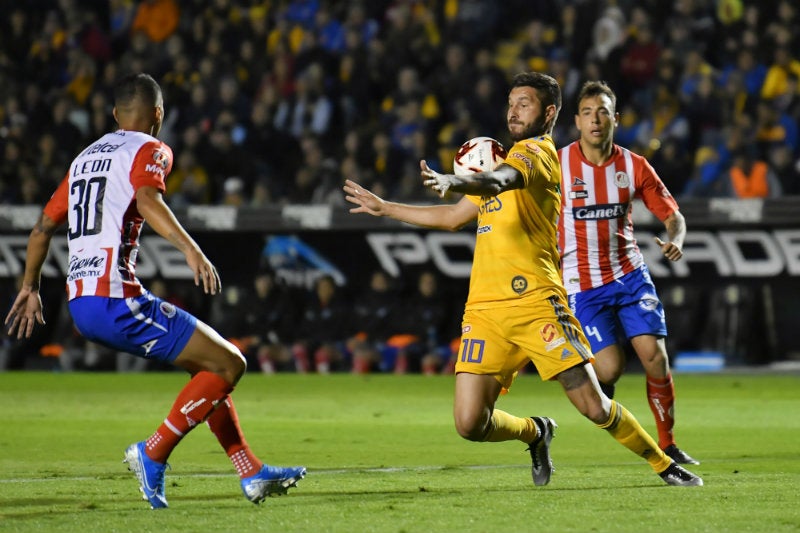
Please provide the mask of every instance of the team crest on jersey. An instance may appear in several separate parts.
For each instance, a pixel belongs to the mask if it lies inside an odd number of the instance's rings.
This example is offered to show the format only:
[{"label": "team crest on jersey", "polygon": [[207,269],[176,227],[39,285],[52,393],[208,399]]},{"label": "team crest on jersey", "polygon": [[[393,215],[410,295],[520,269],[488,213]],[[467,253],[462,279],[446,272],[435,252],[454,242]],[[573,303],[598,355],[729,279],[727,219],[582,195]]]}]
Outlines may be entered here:
[{"label": "team crest on jersey", "polygon": [[176,313],[176,309],[174,305],[170,303],[161,301],[159,305],[160,311],[168,318],[172,318]]},{"label": "team crest on jersey", "polygon": [[165,151],[158,149],[154,151],[152,156],[155,163],[163,169],[167,168],[169,164],[169,157]]},{"label": "team crest on jersey", "polygon": [[511,284],[512,290],[518,294],[522,294],[528,287],[528,283],[526,279],[522,276],[517,275],[512,279]]},{"label": "team crest on jersey", "polygon": [[538,154],[541,150],[541,149],[538,144],[532,143],[525,143],[525,147],[531,152],[535,154]]},{"label": "team crest on jersey", "polygon": [[624,171],[620,171],[615,174],[614,179],[614,184],[619,188],[626,188],[630,186],[630,178]]},{"label": "team crest on jersey", "polygon": [[656,311],[659,301],[655,295],[651,294],[644,294],[640,300],[639,305],[643,310],[648,311]]}]

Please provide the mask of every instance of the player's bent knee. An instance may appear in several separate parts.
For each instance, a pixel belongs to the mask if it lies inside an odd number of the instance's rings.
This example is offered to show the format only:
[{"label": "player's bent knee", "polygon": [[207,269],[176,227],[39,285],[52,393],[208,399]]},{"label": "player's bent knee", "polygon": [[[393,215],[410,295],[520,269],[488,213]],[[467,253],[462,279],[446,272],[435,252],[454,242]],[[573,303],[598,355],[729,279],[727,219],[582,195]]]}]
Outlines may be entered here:
[{"label": "player's bent knee", "polygon": [[472,417],[464,418],[456,417],[455,422],[455,427],[457,432],[462,438],[470,441],[479,442],[484,441],[488,429],[486,423],[478,420]]}]

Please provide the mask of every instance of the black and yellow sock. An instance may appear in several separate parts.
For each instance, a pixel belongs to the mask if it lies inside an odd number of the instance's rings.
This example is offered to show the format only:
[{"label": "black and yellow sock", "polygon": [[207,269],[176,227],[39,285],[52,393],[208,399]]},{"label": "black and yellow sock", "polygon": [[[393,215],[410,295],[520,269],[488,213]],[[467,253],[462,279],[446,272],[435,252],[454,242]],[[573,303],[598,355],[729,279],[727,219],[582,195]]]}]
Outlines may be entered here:
[{"label": "black and yellow sock", "polygon": [[642,427],[631,413],[624,406],[613,400],[609,420],[603,424],[598,424],[599,428],[607,430],[612,437],[624,446],[646,460],[657,473],[663,472],[671,463],[671,459],[665,455],[652,438]]},{"label": "black and yellow sock", "polygon": [[519,440],[528,444],[537,438],[538,432],[536,425],[532,419],[528,417],[522,418],[514,416],[501,410],[494,409],[490,423],[490,428],[484,440],[487,442],[499,442],[511,440]]}]

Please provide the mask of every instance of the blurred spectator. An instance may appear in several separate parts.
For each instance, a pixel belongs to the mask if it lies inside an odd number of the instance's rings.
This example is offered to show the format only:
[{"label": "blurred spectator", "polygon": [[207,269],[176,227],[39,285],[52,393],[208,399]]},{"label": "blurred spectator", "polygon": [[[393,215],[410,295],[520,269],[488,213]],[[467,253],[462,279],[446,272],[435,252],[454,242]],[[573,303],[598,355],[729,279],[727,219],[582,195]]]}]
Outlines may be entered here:
[{"label": "blurred spectator", "polygon": [[613,5],[606,8],[602,14],[596,21],[592,29],[592,44],[587,54],[587,63],[594,62],[598,67],[598,75],[592,75],[591,79],[603,79],[613,88],[619,87],[621,58],[626,38],[626,22],[624,12],[618,7]]},{"label": "blurred spectator", "polygon": [[333,116],[333,107],[331,101],[325,93],[323,85],[323,71],[321,65],[314,63],[299,75],[296,81],[295,92],[291,100],[282,100],[279,104],[274,117],[275,125],[280,131],[287,133],[298,139],[307,134],[312,134],[318,136],[324,136],[331,131],[331,123]]},{"label": "blurred spectator", "polygon": [[391,314],[390,326],[392,333],[386,340],[386,346],[382,354],[382,368],[395,373],[420,372],[428,375],[437,373],[444,367],[449,356],[449,339],[446,325],[452,310],[446,297],[440,290],[436,275],[430,271],[423,271],[418,276],[413,290],[409,296],[402,298]]},{"label": "blurred spectator", "polygon": [[662,91],[657,95],[652,107],[653,111],[651,117],[645,117],[640,126],[637,139],[638,144],[644,148],[647,159],[665,142],[669,140],[678,144],[681,150],[686,149],[689,136],[689,121],[682,113],[678,100],[666,91]]},{"label": "blurred spectator", "polygon": [[795,158],[790,147],[784,144],[773,147],[768,153],[768,158],[767,162],[775,173],[781,185],[781,189],[784,195],[796,195],[800,194],[800,158]]},{"label": "blurred spectator", "polygon": [[0,162],[0,204],[16,204],[21,202],[21,186],[19,174],[19,168],[27,163],[23,159],[24,156],[21,142],[15,139],[9,139],[4,143],[3,152],[3,158]]},{"label": "blurred spectator", "polygon": [[684,191],[692,175],[692,161],[689,157],[687,151],[681,146],[680,142],[674,139],[666,139],[654,153],[650,156],[650,162],[669,191],[675,191],[675,196]]},{"label": "blurred spectator", "polygon": [[620,62],[621,87],[625,90],[625,97],[629,97],[644,107],[648,108],[652,97],[652,88],[651,83],[655,78],[658,62],[662,49],[657,41],[649,22],[636,28],[634,35],[630,37],[624,46]]},{"label": "blurred spectator", "polygon": [[207,204],[211,198],[211,191],[208,174],[204,168],[198,162],[194,152],[190,149],[183,149],[179,153],[174,164],[174,167],[167,181],[165,197],[170,206],[174,208],[183,208],[193,205],[200,205]]},{"label": "blurred spectator", "polygon": [[243,310],[242,325],[237,342],[249,361],[264,373],[295,371],[295,365],[289,348],[294,340],[294,327],[301,311],[297,305],[295,296],[276,280],[274,273],[268,269],[260,269],[253,278],[253,291],[248,291],[241,304]]},{"label": "blurred spectator", "polygon": [[225,179],[223,185],[223,198],[221,204],[224,205],[234,207],[243,207],[246,202],[245,198],[244,183],[242,179],[238,176],[230,176]]},{"label": "blurred spectator", "polygon": [[354,355],[353,366],[353,371],[357,373],[366,373],[376,369],[379,363],[384,369],[391,369],[393,362],[387,364],[385,358],[387,349],[392,350],[386,344],[393,331],[393,322],[397,317],[394,312],[399,304],[398,294],[390,276],[384,270],[377,270],[370,275],[369,283],[354,295],[353,308],[353,319],[357,332],[351,342],[351,349]]},{"label": "blurred spectator", "polygon": [[738,49],[735,60],[733,64],[724,65],[721,73],[721,82],[724,84],[729,76],[737,74],[741,76],[743,87],[747,95],[756,97],[759,95],[765,79],[767,71],[767,67],[759,60],[757,51],[752,48],[744,47]]},{"label": "blurred spectator", "polygon": [[789,79],[792,75],[796,80],[800,75],[800,61],[793,56],[789,48],[785,46],[780,46],[775,49],[772,63],[766,72],[765,79],[760,92],[761,97],[766,100],[772,100],[786,97],[789,93],[792,89],[796,94],[797,89],[796,85],[792,87]]},{"label": "blurred spectator", "polygon": [[538,18],[535,18],[527,23],[525,30],[525,40],[520,53],[520,58],[524,63],[524,68],[528,70],[544,72],[549,72],[549,59],[554,46],[553,39],[554,36],[552,30],[548,27],[544,21]]},{"label": "blurred spectator", "polygon": [[332,276],[324,275],[316,280],[313,291],[310,292],[303,308],[303,313],[295,328],[297,338],[291,348],[297,371],[303,373],[314,371],[321,373],[346,370],[349,365],[347,343],[354,333],[354,326],[351,319],[351,311],[344,300]]},{"label": "blurred spectator", "polygon": [[767,162],[757,158],[751,149],[742,149],[732,154],[732,163],[726,174],[726,183],[731,196],[742,199],[749,198],[773,198],[780,197],[782,193],[780,181]]},{"label": "blurred spectator", "polygon": [[716,87],[712,74],[706,74],[698,77],[692,91],[684,94],[684,107],[686,116],[688,120],[689,131],[688,146],[693,151],[702,144],[712,143],[717,141],[724,123],[725,114],[723,97],[720,90]]},{"label": "blurred spectator", "polygon": [[393,145],[389,135],[383,131],[377,131],[372,138],[371,150],[369,155],[370,169],[375,177],[375,183],[380,184],[383,189],[387,191],[392,190],[394,181],[397,179],[397,169],[403,169],[404,155],[401,149]]},{"label": "blurred spectator", "polygon": [[793,118],[782,112],[773,102],[760,101],[757,108],[755,140],[761,156],[765,157],[770,148],[783,144],[787,145],[794,151],[798,150],[799,143],[798,124]]},{"label": "blurred spectator", "polygon": [[137,7],[134,19],[131,25],[131,31],[136,32],[142,32],[147,38],[153,42],[158,43],[165,41],[178,27],[180,15],[180,9],[176,0],[142,0]]}]

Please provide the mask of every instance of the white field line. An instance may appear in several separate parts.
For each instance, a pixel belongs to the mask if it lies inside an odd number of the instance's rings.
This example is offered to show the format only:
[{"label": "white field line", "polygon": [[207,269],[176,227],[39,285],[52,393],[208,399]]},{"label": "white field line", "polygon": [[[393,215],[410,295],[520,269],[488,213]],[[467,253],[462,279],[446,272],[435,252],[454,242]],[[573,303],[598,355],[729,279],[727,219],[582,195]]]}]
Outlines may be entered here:
[{"label": "white field line", "polygon": [[[405,467],[342,468],[328,469],[317,469],[309,470],[309,474],[318,475],[334,475],[358,473],[395,473],[452,470],[488,470],[530,467],[527,465],[476,465],[458,466],[436,465],[421,465],[423,466]],[[118,474],[100,474],[92,476],[61,476],[18,478],[0,478],[0,484],[72,481],[83,481],[122,477],[131,475],[126,471],[122,471]],[[174,478],[178,477],[189,478],[214,478],[235,476],[234,472],[226,473],[174,473],[170,470],[169,477]]]}]

